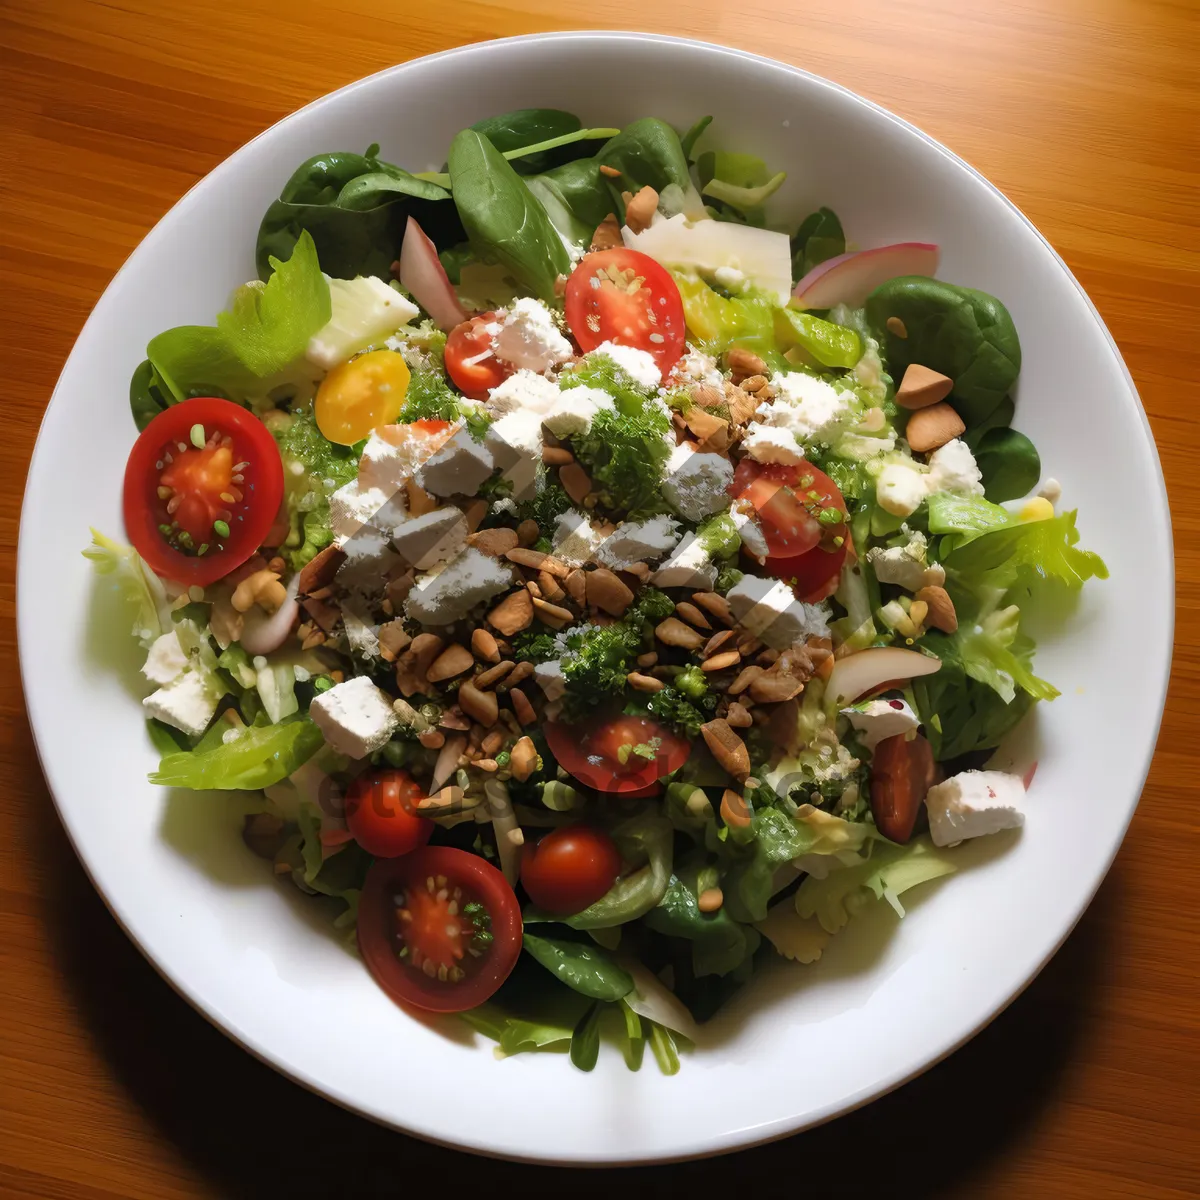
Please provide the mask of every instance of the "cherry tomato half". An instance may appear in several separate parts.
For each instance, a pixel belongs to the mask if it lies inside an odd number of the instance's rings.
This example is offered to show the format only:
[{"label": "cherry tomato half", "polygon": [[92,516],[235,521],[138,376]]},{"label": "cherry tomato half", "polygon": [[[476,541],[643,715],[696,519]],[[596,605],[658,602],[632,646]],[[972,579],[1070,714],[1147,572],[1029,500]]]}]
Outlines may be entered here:
[{"label": "cherry tomato half", "polygon": [[376,860],[369,870],[359,902],[357,932],[360,953],[376,981],[393,1000],[432,1012],[448,1013],[470,1010],[494,994],[514,968],[522,949],[522,918],[516,895],[501,873],[476,854],[447,846],[427,846],[402,857]]},{"label": "cherry tomato half", "polygon": [[433,831],[433,821],[417,814],[417,804],[426,795],[409,773],[398,769],[379,768],[368,770],[354,779],[346,793],[345,816],[350,833],[362,848],[375,857],[390,858],[406,854],[427,843]]},{"label": "cherry tomato half", "polygon": [[[832,480],[812,464],[762,464],[745,457],[736,468],[730,491],[734,498],[747,498],[755,506],[771,558],[796,558],[822,543],[835,550],[837,537],[845,539],[848,532],[844,519],[847,509],[841,493]],[[841,513],[835,521],[831,515]]]},{"label": "cherry tomato half", "polygon": [[841,571],[852,546],[848,529],[843,525],[845,539],[843,544],[827,549],[823,542],[804,554],[786,558],[768,558],[765,565],[769,573],[792,584],[794,592],[802,601],[815,604],[825,600],[835,592],[839,584]]},{"label": "cherry tomato half", "polygon": [[452,381],[467,398],[486,401],[489,392],[513,372],[512,366],[496,357],[493,351],[494,335],[488,328],[497,324],[496,312],[488,312],[477,316],[455,327],[448,336],[444,353],[445,368]]},{"label": "cherry tomato half", "polygon": [[396,351],[384,349],[363,354],[333,368],[321,383],[314,402],[314,414],[319,430],[330,442],[351,446],[367,437],[379,426],[394,423],[400,414],[410,380],[410,372],[403,355]]},{"label": "cherry tomato half", "polygon": [[548,834],[535,844],[526,844],[522,854],[521,881],[534,904],[548,912],[558,915],[569,915],[582,911],[607,894],[620,873],[621,857],[615,842],[607,833],[590,826],[580,824],[560,828]]},{"label": "cherry tomato half", "polygon": [[168,407],[148,424],[135,443],[126,466],[123,489],[123,513],[127,536],[154,573],[180,583],[204,585],[214,582],[250,558],[262,544],[278,513],[283,495],[283,471],[279,452],[270,432],[253,414],[228,400],[196,397]]},{"label": "cherry tomato half", "polygon": [[565,296],[565,318],[579,346],[586,352],[608,341],[650,352],[665,377],[684,352],[686,327],[679,288],[664,267],[642,252],[618,247],[584,255],[567,281]]},{"label": "cherry tomato half", "polygon": [[[690,753],[690,743],[653,719],[634,715],[605,716],[576,726],[550,721],[543,727],[548,747],[561,766],[583,784],[602,792],[628,794],[641,791],[684,764]],[[635,753],[638,746],[651,748],[653,755]]]},{"label": "cherry tomato half", "polygon": [[876,825],[884,836],[897,843],[907,843],[911,837],[922,802],[936,779],[937,769],[929,742],[919,734],[909,740],[901,734],[880,741],[874,749],[870,777],[870,802]]}]

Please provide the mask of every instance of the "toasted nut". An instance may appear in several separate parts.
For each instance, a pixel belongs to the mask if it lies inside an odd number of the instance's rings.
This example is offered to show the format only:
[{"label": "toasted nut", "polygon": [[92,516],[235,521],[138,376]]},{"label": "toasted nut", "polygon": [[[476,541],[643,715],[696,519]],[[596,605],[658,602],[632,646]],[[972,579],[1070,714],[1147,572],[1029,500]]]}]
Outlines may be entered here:
[{"label": "toasted nut", "polygon": [[557,578],[565,579],[570,572],[571,568],[549,554],[528,548],[520,547],[507,551],[504,557],[521,566],[534,570],[547,572]]},{"label": "toasted nut", "polygon": [[707,641],[702,651],[702,656],[707,657],[715,653],[723,647],[729,640],[735,636],[735,631],[729,629],[725,629],[717,632]]},{"label": "toasted nut", "polygon": [[440,636],[430,633],[421,633],[413,640],[406,654],[406,658],[415,668],[418,674],[424,676],[445,645],[444,641]]},{"label": "toasted nut", "polygon": [[670,616],[660,623],[655,630],[656,637],[667,645],[685,648],[691,650],[698,649],[704,640],[700,634],[676,618]]},{"label": "toasted nut", "polygon": [[886,327],[889,332],[902,339],[906,339],[908,335],[906,327],[903,321],[898,316],[892,316],[886,319]]},{"label": "toasted nut", "polygon": [[760,402],[760,396],[753,395],[732,383],[727,383],[725,394],[731,421],[736,425],[743,425],[749,422],[754,415]]},{"label": "toasted nut", "polygon": [[489,688],[505,677],[513,668],[515,664],[512,660],[504,660],[476,676],[473,681],[474,685],[479,688]]},{"label": "toasted nut", "polygon": [[720,814],[726,825],[741,828],[749,827],[752,821],[752,815],[741,794],[731,789],[724,789],[720,806]]},{"label": "toasted nut", "polygon": [[700,443],[705,443],[719,435],[723,435],[724,443],[721,449],[729,443],[729,422],[699,406],[694,405],[683,418],[685,425]]},{"label": "toasted nut", "polygon": [[756,396],[769,386],[769,381],[765,375],[760,374],[756,374],[748,378],[742,380],[739,385],[743,390]]},{"label": "toasted nut", "polygon": [[657,652],[652,651],[638,656],[636,660],[638,666],[645,668],[652,667],[657,663],[658,657]]},{"label": "toasted nut", "polygon": [[246,613],[256,604],[268,613],[275,613],[287,598],[286,588],[280,583],[278,574],[265,568],[255,572],[240,582],[232,593],[231,601],[233,608],[240,613]]},{"label": "toasted nut", "polygon": [[743,635],[738,642],[738,649],[744,656],[749,657],[758,652],[762,647],[762,642],[757,638],[752,635]]},{"label": "toasted nut", "polygon": [[762,358],[750,351],[743,348],[736,347],[726,352],[726,364],[734,376],[744,378],[759,375],[765,376],[768,372],[769,368]]},{"label": "toasted nut", "polygon": [[565,466],[575,461],[574,455],[567,448],[559,446],[543,445],[542,460],[547,466]]},{"label": "toasted nut", "polygon": [[744,668],[726,691],[731,695],[738,695],[745,691],[751,684],[755,680],[765,672],[763,667],[752,665]]},{"label": "toasted nut", "polygon": [[724,597],[715,592],[697,592],[692,594],[692,601],[723,624],[732,626],[734,622],[728,603]]},{"label": "toasted nut", "polygon": [[752,680],[749,685],[749,693],[752,699],[759,703],[779,703],[792,699],[803,691],[805,685],[803,680],[784,674],[773,674],[768,671],[761,674]]},{"label": "toasted nut", "polygon": [[702,664],[702,670],[707,673],[712,673],[731,668],[741,662],[741,655],[735,650],[719,653],[704,660]]},{"label": "toasted nut", "polygon": [[474,657],[466,647],[458,644],[452,644],[440,653],[433,661],[425,672],[427,681],[432,683],[450,679],[471,669],[474,665]]},{"label": "toasted nut", "polygon": [[[622,172],[617,168],[602,163],[599,167],[600,173],[609,178],[619,178]],[[615,221],[615,216],[611,218]]]},{"label": "toasted nut", "polygon": [[477,657],[485,661],[494,663],[500,661],[501,656],[497,642],[494,636],[482,627],[478,627],[473,631],[471,641],[472,649]]},{"label": "toasted nut", "polygon": [[502,634],[509,637],[526,628],[532,623],[533,617],[532,599],[527,591],[521,589],[511,593],[487,614],[487,621]]},{"label": "toasted nut", "polygon": [[422,746],[431,749],[440,749],[445,743],[445,736],[439,729],[427,729],[418,735],[418,740]]},{"label": "toasted nut", "polygon": [[526,519],[519,523],[516,529],[519,544],[523,547],[532,546],[538,539],[540,535],[540,530],[537,522],[531,519]]},{"label": "toasted nut", "polygon": [[691,624],[705,631],[711,630],[711,624],[701,610],[691,603],[686,601],[681,601],[674,606],[676,613]]},{"label": "toasted nut", "polygon": [[541,599],[542,595],[540,587],[535,581],[527,581],[525,585],[526,589],[530,596],[536,599]]},{"label": "toasted nut", "polygon": [[950,404],[943,401],[912,412],[905,429],[905,436],[914,453],[926,453],[939,448],[965,432],[965,424]]},{"label": "toasted nut", "polygon": [[704,408],[719,408],[725,406],[725,397],[723,391],[709,384],[697,383],[690,390],[690,397],[694,404]]},{"label": "toasted nut", "polygon": [[623,616],[634,599],[633,591],[613,572],[604,568],[600,568],[586,574],[586,593],[588,603],[615,617]]},{"label": "toasted nut", "polygon": [[515,715],[522,726],[530,725],[535,721],[536,715],[531,703],[523,691],[518,688],[512,688],[509,693]]},{"label": "toasted nut", "polygon": [[506,681],[507,687],[512,687],[532,676],[534,672],[534,665],[527,661],[516,664]]},{"label": "toasted nut", "polygon": [[488,773],[492,773],[498,770],[498,764],[494,758],[488,757],[481,757],[474,762],[474,766],[479,769]]},{"label": "toasted nut", "polygon": [[780,655],[779,651],[773,648],[768,647],[760,652],[754,660],[761,665],[768,667],[774,664],[778,659]]},{"label": "toasted nut", "polygon": [[629,672],[626,677],[628,684],[637,691],[648,693],[658,692],[665,686],[664,681],[638,672]]},{"label": "toasted nut", "polygon": [[637,583],[644,584],[648,581],[652,572],[647,564],[643,562],[634,562],[623,568],[621,573],[627,575],[632,576]]},{"label": "toasted nut", "polygon": [[537,618],[553,628],[560,629],[575,622],[575,616],[570,610],[535,597],[532,601]]},{"label": "toasted nut", "polygon": [[924,624],[929,611],[927,602],[922,600],[914,599],[911,603],[908,615],[909,620],[915,631],[920,629]]},{"label": "toasted nut", "polygon": [[415,481],[410,479],[406,485],[409,514],[413,517],[424,515],[438,507],[440,502],[418,485]]},{"label": "toasted nut", "polygon": [[464,713],[485,728],[489,728],[495,724],[498,718],[498,699],[494,693],[482,691],[469,681],[463,681],[458,690],[458,701]]},{"label": "toasted nut", "polygon": [[913,363],[907,367],[899,388],[895,391],[895,401],[901,407],[912,410],[928,407],[945,399],[953,389],[953,380],[949,377],[919,364]]},{"label": "toasted nut", "polygon": [[462,789],[456,786],[446,786],[418,801],[417,808],[422,815],[433,818],[461,810],[465,807],[476,807],[474,803],[464,803],[464,794]]},{"label": "toasted nut", "polygon": [[741,738],[724,719],[716,719],[701,726],[701,733],[709,749],[717,761],[727,773],[740,782],[744,781],[750,774],[750,766],[749,755],[745,744]]},{"label": "toasted nut", "polygon": [[474,498],[456,503],[464,515],[469,533],[474,534],[487,514],[489,507],[489,502],[482,498]]},{"label": "toasted nut", "polygon": [[952,601],[947,591],[939,586],[927,586],[920,589],[914,597],[914,607],[916,602],[924,602],[927,606],[927,623],[935,628],[947,633],[954,633],[958,627],[957,615]]},{"label": "toasted nut", "polygon": [[723,893],[719,886],[703,890],[697,899],[697,906],[700,912],[709,913],[718,911],[723,906]]},{"label": "toasted nut", "polygon": [[480,747],[482,753],[487,756],[494,757],[500,750],[504,742],[504,734],[499,731],[493,731],[486,736],[482,741]]},{"label": "toasted nut", "polygon": [[378,636],[381,654],[388,661],[394,660],[398,654],[411,644],[412,639],[410,635],[406,633],[400,620],[392,620],[380,626]]},{"label": "toasted nut", "polygon": [[298,588],[299,594],[305,595],[333,583],[336,574],[345,561],[346,555],[344,550],[332,543],[323,549],[301,570]]},{"label": "toasted nut", "polygon": [[626,203],[625,223],[633,233],[639,233],[648,228],[657,210],[659,199],[658,193],[653,187],[645,185]]},{"label": "toasted nut", "polygon": [[518,536],[514,530],[504,527],[496,527],[470,534],[466,540],[468,545],[476,548],[491,557],[498,558],[518,545]]},{"label": "toasted nut", "polygon": [[527,736],[523,736],[516,743],[510,752],[510,767],[513,777],[523,783],[537,767],[538,755],[533,741]]},{"label": "toasted nut", "polygon": [[753,723],[751,713],[743,704],[735,701],[729,705],[726,714],[726,719],[731,727],[740,728],[750,727]]},{"label": "toasted nut", "polygon": [[568,575],[565,581],[565,589],[575,603],[581,607],[586,604],[587,582],[585,572],[580,569],[574,569]]},{"label": "toasted nut", "polygon": [[592,489],[592,482],[584,469],[577,462],[571,462],[561,467],[559,471],[559,479],[562,486],[574,503],[581,504]]},{"label": "toasted nut", "polygon": [[393,610],[401,607],[415,584],[415,574],[410,570],[401,575],[388,581],[386,588],[386,601],[392,605]]},{"label": "toasted nut", "polygon": [[555,578],[545,571],[539,571],[537,581],[539,589],[543,598],[552,602],[560,602],[566,594]]},{"label": "toasted nut", "polygon": [[[589,249],[594,252],[619,247],[624,244],[619,224],[614,214],[609,214],[595,229]],[[601,174],[616,176],[620,174],[615,168],[600,166]]]},{"label": "toasted nut", "polygon": [[[314,623],[326,633],[331,633],[341,620],[341,612],[338,607],[312,596],[307,596],[301,602],[301,607]],[[214,603],[213,611],[217,611],[217,604]],[[239,637],[241,631],[239,626]]]}]

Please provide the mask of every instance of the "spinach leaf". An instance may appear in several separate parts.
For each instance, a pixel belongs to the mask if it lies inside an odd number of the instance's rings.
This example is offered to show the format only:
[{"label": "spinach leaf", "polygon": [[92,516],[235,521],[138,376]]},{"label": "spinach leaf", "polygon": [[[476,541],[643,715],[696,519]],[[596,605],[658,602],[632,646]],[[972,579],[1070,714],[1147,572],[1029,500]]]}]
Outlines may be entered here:
[{"label": "spinach leaf", "polygon": [[821,207],[802,222],[791,241],[793,261],[793,280],[797,281],[805,276],[812,268],[829,259],[845,253],[846,243],[843,228],[837,215],[828,207]]},{"label": "spinach leaf", "polygon": [[668,937],[684,939],[692,943],[693,974],[697,977],[728,974],[755,952],[761,936],[752,927],[740,925],[723,907],[712,913],[702,913],[698,906],[698,895],[708,887],[717,885],[716,869],[694,866],[672,876],[662,900],[644,917],[644,925]]},{"label": "spinach leaf", "polygon": [[[567,112],[551,109],[522,109],[485,119],[472,125],[471,129],[484,135],[502,154],[578,132],[582,127],[579,118]],[[512,160],[514,168],[521,175],[536,174],[575,159],[590,156],[598,144],[595,139],[577,141]]]},{"label": "spinach leaf", "polygon": [[1011,396],[1006,396],[989,417],[964,433],[962,439],[974,453],[983,437],[992,430],[1008,428],[1011,424],[1015,413],[1015,406]]},{"label": "spinach leaf", "polygon": [[159,375],[152,362],[148,358],[136,368],[130,383],[130,408],[138,431],[144,430],[153,418],[175,401],[175,397]]},{"label": "spinach leaf", "polygon": [[496,259],[521,283],[543,300],[554,301],[557,277],[570,271],[570,259],[540,200],[523,183],[517,173],[486,137],[473,130],[462,130],[451,144],[448,162],[455,204],[467,235],[480,257]]},{"label": "spinach leaf", "polygon": [[575,161],[540,175],[526,176],[525,184],[543,205],[553,225],[563,237],[575,244],[588,244],[597,226],[611,213],[616,213],[617,209],[597,160],[589,158]]},{"label": "spinach leaf", "polygon": [[570,1057],[572,1064],[581,1070],[590,1072],[595,1067],[598,1060],[600,1037],[599,1023],[601,1011],[601,1006],[598,1002],[591,1005],[573,1029],[570,1050]]},{"label": "spinach leaf", "polygon": [[725,897],[723,908],[735,920],[750,922],[764,919],[771,895],[776,868],[806,852],[809,841],[807,833],[789,816],[775,808],[764,808],[754,812],[751,829],[751,840],[747,846],[739,847],[726,842],[731,864],[723,877],[722,887]]},{"label": "spinach leaf", "polygon": [[[902,276],[880,285],[867,300],[868,317],[886,348],[886,358],[893,375],[898,379],[911,363],[920,363],[955,380],[950,400],[969,430],[987,420],[1005,400],[1017,378],[1021,363],[1020,341],[1010,315],[1001,302],[986,293],[921,276]],[[886,327],[892,316],[902,321],[906,334],[903,339]]]},{"label": "spinach leaf", "polygon": [[596,161],[621,171],[621,179],[609,181],[608,186],[620,191],[636,192],[642,186],[652,186],[661,194],[668,186],[675,185],[686,193],[692,185],[687,159],[678,136],[672,127],[657,118],[647,117],[633,122],[605,144],[596,156]]},{"label": "spinach leaf", "polygon": [[524,936],[524,948],[533,958],[570,988],[595,1000],[617,1001],[633,989],[633,978],[608,958],[599,948],[585,943],[538,937],[526,932]]},{"label": "spinach leaf", "polygon": [[680,140],[681,149],[688,163],[694,162],[693,153],[696,143],[712,122],[713,118],[710,114],[701,118],[690,128]]},{"label": "spinach leaf", "polygon": [[1041,464],[1038,452],[1028,437],[1010,428],[993,428],[980,439],[975,450],[975,458],[982,475],[986,498],[994,504],[1026,496],[1037,483],[1041,474]]},{"label": "spinach leaf", "polygon": [[397,259],[408,215],[416,216],[426,233],[438,244],[451,244],[461,238],[453,236],[456,218],[446,190],[379,159],[373,146],[366,155],[334,153],[315,156],[297,168],[261,221],[256,246],[256,263],[260,278],[268,277],[271,256],[286,261],[301,233],[307,230],[312,237],[324,272],[343,279],[367,274],[389,279],[391,263]]}]

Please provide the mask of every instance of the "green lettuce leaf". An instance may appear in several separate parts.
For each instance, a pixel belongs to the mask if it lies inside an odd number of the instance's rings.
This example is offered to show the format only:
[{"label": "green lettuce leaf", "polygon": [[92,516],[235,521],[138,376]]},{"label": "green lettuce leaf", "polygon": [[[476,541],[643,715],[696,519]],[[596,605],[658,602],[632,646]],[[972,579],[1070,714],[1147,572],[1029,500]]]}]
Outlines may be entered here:
[{"label": "green lettuce leaf", "polygon": [[133,635],[143,647],[147,648],[165,631],[172,627],[169,605],[161,582],[132,547],[115,541],[91,528],[92,544],[81,552],[91,562],[97,574],[107,579],[123,596],[133,611]]},{"label": "green lettuce leaf", "polygon": [[613,1002],[628,994],[634,986],[632,977],[613,962],[602,950],[586,943],[539,937],[526,932],[523,939],[524,950],[559,980],[575,991],[592,999]]},{"label": "green lettuce leaf", "polygon": [[317,752],[325,742],[317,726],[307,716],[273,725],[251,727],[233,741],[191,751],[168,754],[162,758],[158,771],[149,774],[149,781],[161,785],[203,790],[257,790],[279,782],[290,775]]},{"label": "green lettuce leaf", "polygon": [[712,913],[700,912],[697,898],[704,890],[717,886],[719,875],[714,867],[691,866],[672,876],[662,900],[643,918],[646,926],[670,938],[682,938],[692,943],[692,964],[695,977],[728,975],[755,952],[761,939],[755,930],[734,920],[725,906]]},{"label": "green lettuce leaf", "polygon": [[751,840],[747,846],[736,846],[731,842],[726,843],[731,862],[722,878],[722,889],[725,898],[723,908],[736,920],[748,923],[764,919],[773,893],[776,869],[803,854],[812,838],[789,816],[780,810],[768,807],[755,812],[752,819]]}]

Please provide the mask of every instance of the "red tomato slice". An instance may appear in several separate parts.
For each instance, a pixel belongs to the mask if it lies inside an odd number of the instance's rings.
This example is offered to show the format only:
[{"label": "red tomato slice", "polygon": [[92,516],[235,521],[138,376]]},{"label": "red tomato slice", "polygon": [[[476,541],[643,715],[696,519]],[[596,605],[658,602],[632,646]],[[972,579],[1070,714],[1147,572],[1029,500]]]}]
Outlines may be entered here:
[{"label": "red tomato slice", "polygon": [[150,421],[135,443],[126,466],[123,496],[124,520],[129,540],[156,574],[181,583],[204,585],[214,582],[251,557],[259,549],[275,521],[283,496],[283,469],[278,449],[269,431],[252,413],[229,401],[216,398],[194,398],[173,405]]},{"label": "red tomato slice", "polygon": [[847,529],[844,544],[827,549],[823,543],[804,554],[786,558],[768,558],[765,565],[769,573],[792,584],[795,593],[803,602],[818,603],[832,595],[839,585],[841,571],[851,548],[851,540]]},{"label": "red tomato slice", "polygon": [[390,858],[406,854],[428,842],[434,827],[432,821],[417,814],[417,804],[426,795],[409,773],[398,769],[379,768],[364,772],[353,780],[346,795],[345,816],[349,832],[362,848],[375,857]]},{"label": "red tomato slice", "polygon": [[685,346],[686,328],[679,288],[665,268],[645,254],[623,247],[585,254],[567,281],[565,296],[565,317],[577,343],[586,353],[607,341],[644,350],[653,356],[665,377],[681,356]]},{"label": "red tomato slice", "polygon": [[[690,743],[652,718],[617,714],[578,725],[550,722],[543,727],[548,747],[561,766],[583,784],[602,792],[628,794],[641,792],[685,763],[690,753]],[[654,757],[649,758],[626,749],[642,745],[655,747]]]},{"label": "red tomato slice", "polygon": [[919,734],[909,740],[902,734],[880,741],[874,749],[871,765],[870,784],[870,803],[877,827],[884,836],[897,843],[907,843],[912,835],[921,804],[935,780],[937,769],[929,742]]},{"label": "red tomato slice", "polygon": [[496,387],[513,372],[512,366],[497,358],[493,351],[494,335],[488,331],[488,326],[497,322],[497,314],[489,311],[455,327],[448,336],[444,353],[445,368],[451,379],[464,395],[471,399],[486,400],[490,389]]},{"label": "red tomato slice", "polygon": [[845,502],[838,488],[824,473],[811,464],[762,464],[745,457],[737,466],[730,491],[734,498],[747,498],[754,506],[762,526],[770,558],[794,558],[806,553],[824,541],[834,550],[836,538],[847,535],[846,522],[824,523],[820,515],[827,510],[847,514]]},{"label": "red tomato slice", "polygon": [[495,993],[514,968],[522,948],[522,917],[515,893],[498,870],[477,855],[451,847],[428,846],[401,857],[376,860],[368,872],[358,907],[357,934],[361,954],[377,983],[395,1001],[432,1012],[447,1013],[472,1009]]},{"label": "red tomato slice", "polygon": [[581,824],[557,828],[533,845],[526,844],[522,854],[521,880],[533,903],[545,911],[558,915],[579,913],[607,894],[620,873],[621,855],[613,839],[600,829]]}]

